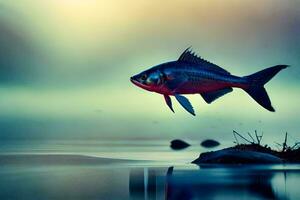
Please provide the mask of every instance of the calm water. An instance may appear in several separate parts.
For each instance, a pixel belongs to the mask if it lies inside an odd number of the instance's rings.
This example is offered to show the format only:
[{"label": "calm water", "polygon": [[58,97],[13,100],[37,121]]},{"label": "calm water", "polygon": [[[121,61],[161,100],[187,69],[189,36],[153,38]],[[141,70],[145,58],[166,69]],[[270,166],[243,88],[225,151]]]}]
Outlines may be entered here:
[{"label": "calm water", "polygon": [[198,156],[203,149],[196,142],[192,147],[182,151],[174,151],[169,148],[167,141],[125,141],[121,142],[111,141],[86,141],[82,142],[68,141],[59,142],[53,141],[45,143],[36,141],[28,143],[12,141],[1,146],[0,165],[0,199],[106,199],[202,199],[300,199],[299,185],[300,181],[300,165],[242,166],[221,166],[207,165],[199,166],[188,163]]}]

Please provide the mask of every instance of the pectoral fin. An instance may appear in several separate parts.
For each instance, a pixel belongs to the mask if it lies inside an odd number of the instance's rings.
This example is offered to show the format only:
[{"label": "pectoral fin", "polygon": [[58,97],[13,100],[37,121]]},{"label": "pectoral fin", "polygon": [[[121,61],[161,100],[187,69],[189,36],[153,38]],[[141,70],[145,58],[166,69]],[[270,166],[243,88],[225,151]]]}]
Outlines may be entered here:
[{"label": "pectoral fin", "polygon": [[234,90],[230,87],[228,88],[226,88],[219,90],[211,92],[204,93],[200,94],[206,102],[206,103],[210,104],[211,103],[220,97],[224,95],[233,91]]},{"label": "pectoral fin", "polygon": [[191,104],[187,98],[183,96],[179,95],[175,95],[175,96],[177,100],[185,110],[189,112],[191,114],[195,116],[195,113],[193,108]]},{"label": "pectoral fin", "polygon": [[172,102],[170,96],[166,95],[164,95],[164,96],[166,103],[173,113],[174,113],[174,111],[172,106]]}]

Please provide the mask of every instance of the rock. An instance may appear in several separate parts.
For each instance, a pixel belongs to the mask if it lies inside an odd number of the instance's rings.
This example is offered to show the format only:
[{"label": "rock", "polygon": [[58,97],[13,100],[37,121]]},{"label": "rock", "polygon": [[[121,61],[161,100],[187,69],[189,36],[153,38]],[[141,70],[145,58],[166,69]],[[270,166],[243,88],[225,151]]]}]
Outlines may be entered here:
[{"label": "rock", "polygon": [[173,140],[172,139],[170,146],[171,148],[175,150],[179,150],[184,149],[190,146],[190,144],[189,144],[184,141],[177,139]]},{"label": "rock", "polygon": [[215,147],[220,145],[221,144],[217,141],[212,139],[209,139],[202,141],[200,145],[204,147],[209,148]]},{"label": "rock", "polygon": [[283,161],[282,159],[274,155],[267,153],[258,152],[246,150],[233,149],[231,147],[230,149],[226,149],[210,152],[200,154],[199,158],[198,158],[191,163],[198,164],[203,164],[207,163],[216,164],[265,164],[282,163]]}]

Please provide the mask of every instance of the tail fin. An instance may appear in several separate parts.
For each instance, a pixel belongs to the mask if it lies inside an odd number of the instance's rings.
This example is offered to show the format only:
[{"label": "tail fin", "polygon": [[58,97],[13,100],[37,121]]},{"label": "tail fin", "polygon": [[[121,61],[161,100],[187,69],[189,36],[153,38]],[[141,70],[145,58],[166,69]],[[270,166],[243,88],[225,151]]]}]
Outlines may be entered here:
[{"label": "tail fin", "polygon": [[250,87],[244,90],[258,103],[263,107],[268,110],[272,112],[276,110],[272,107],[270,99],[264,87],[265,84],[271,79],[280,71],[288,67],[288,65],[277,65],[260,71],[253,74],[245,77],[247,79],[250,81]]}]

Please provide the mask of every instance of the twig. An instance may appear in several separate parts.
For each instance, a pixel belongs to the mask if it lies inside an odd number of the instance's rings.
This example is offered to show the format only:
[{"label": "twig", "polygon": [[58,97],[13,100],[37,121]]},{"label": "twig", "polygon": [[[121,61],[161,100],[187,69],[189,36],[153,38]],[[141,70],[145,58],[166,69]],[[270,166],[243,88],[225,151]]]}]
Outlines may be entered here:
[{"label": "twig", "polygon": [[282,145],[283,144],[277,143],[279,142],[274,142],[275,144],[281,147]]},{"label": "twig", "polygon": [[251,134],[248,132],[248,134],[252,140],[253,142],[251,143],[255,143],[255,141]]},{"label": "twig", "polygon": [[255,134],[257,141],[258,145],[260,142],[259,138],[256,131],[255,129]]},{"label": "twig", "polygon": [[263,131],[260,137],[260,144],[263,137],[264,134]]},{"label": "twig", "polygon": [[284,144],[283,142],[282,148],[282,152],[285,152],[287,149],[287,133],[286,131],[285,137]]},{"label": "twig", "polygon": [[257,140],[257,144],[260,145],[261,143],[262,138],[263,136],[263,132],[262,135],[259,136],[257,133],[257,130],[255,130],[255,135]]},{"label": "twig", "polygon": [[233,135],[236,141],[235,143],[238,145],[239,145],[239,143],[236,136],[234,132],[234,129],[233,131]]},{"label": "twig", "polygon": [[244,137],[240,134],[234,130],[233,131],[234,136],[236,134],[247,142],[251,144],[252,142],[248,140],[248,139]]},{"label": "twig", "polygon": [[300,146],[300,142],[295,143],[291,148],[290,146],[291,150],[297,149],[296,148],[299,144]]}]

